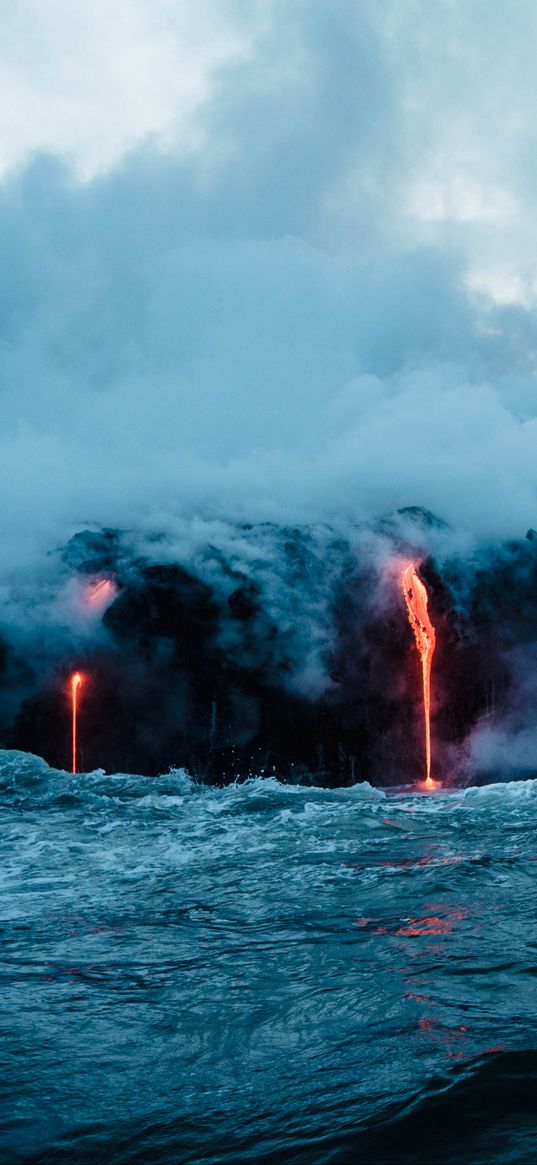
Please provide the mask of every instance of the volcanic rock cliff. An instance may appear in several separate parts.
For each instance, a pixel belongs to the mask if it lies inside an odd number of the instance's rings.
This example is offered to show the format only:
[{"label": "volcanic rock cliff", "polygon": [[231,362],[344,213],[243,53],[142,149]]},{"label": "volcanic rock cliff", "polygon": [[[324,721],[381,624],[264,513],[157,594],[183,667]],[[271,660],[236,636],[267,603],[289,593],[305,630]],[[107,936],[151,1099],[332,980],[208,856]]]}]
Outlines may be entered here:
[{"label": "volcanic rock cliff", "polygon": [[[433,666],[433,770],[442,778],[467,769],[465,742],[477,722],[509,705],[513,689],[513,663],[517,650],[537,642],[537,544],[534,537],[496,547],[461,550],[456,538],[433,515],[414,507],[388,517],[371,527],[343,528],[320,526],[284,528],[267,523],[239,527],[218,523],[172,537],[144,539],[117,530],[79,531],[53,559],[47,577],[46,600],[28,615],[27,626],[4,624],[0,655],[3,744],[37,753],[57,767],[69,767],[68,675],[76,667],[85,675],[80,700],[79,768],[158,773],[182,765],[201,780],[218,783],[255,773],[340,786],[364,779],[383,785],[401,784],[423,774],[423,735],[419,665],[399,586],[400,565],[412,556],[426,585],[438,641]],[[110,592],[97,613],[86,604],[85,594],[105,581]]]}]

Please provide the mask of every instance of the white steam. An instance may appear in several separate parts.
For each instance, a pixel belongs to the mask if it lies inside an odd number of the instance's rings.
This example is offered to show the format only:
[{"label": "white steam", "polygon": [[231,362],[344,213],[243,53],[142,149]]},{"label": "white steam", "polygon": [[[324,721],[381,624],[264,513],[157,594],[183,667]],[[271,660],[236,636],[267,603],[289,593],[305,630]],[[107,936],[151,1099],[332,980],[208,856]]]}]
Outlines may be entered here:
[{"label": "white steam", "polygon": [[[517,33],[503,2],[431,6],[394,0],[384,5],[255,3],[206,0],[194,19],[187,4],[115,5],[113,15],[97,0],[84,6],[84,28],[76,28],[61,0],[51,0],[45,36],[41,4],[25,0],[22,15],[1,15],[9,92],[43,111],[30,135],[4,124],[4,181],[0,190],[2,423],[0,441],[4,565],[24,565],[88,522],[168,530],[178,515],[239,520],[309,521],[365,518],[403,506],[422,505],[483,538],[520,534],[537,522],[537,330],[531,309],[530,230],[523,208],[532,148],[534,89],[526,51],[537,20],[533,6],[519,2]],[[70,69],[57,73],[56,60],[71,61],[78,81],[68,103]],[[492,59],[501,61],[501,84],[490,87]],[[107,84],[96,84],[100,61]],[[67,113],[77,110],[75,135]]]}]

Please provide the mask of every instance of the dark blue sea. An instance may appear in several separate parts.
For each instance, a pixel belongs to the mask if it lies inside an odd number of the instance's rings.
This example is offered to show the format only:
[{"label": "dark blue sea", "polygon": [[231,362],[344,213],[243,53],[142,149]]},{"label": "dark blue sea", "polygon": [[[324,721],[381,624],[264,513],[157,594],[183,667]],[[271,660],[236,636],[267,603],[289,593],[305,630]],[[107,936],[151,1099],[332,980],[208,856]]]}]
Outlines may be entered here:
[{"label": "dark blue sea", "polygon": [[537,781],[527,781],[430,794],[388,794],[364,784],[340,790],[286,786],[268,778],[219,789],[198,785],[180,772],[156,778],[96,773],[73,777],[23,753],[0,752],[2,925],[0,1081],[1,1101],[0,1158],[2,1165],[201,1165],[383,1163],[525,1163],[537,1160]]}]

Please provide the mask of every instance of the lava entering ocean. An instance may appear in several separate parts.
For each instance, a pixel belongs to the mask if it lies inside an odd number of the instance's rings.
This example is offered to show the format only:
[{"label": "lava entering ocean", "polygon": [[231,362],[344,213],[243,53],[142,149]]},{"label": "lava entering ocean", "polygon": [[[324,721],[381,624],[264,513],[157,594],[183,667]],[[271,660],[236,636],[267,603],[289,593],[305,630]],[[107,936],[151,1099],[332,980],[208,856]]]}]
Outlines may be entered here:
[{"label": "lava entering ocean", "polygon": [[409,562],[404,569],[402,576],[402,588],[408,613],[409,621],[413,629],[416,645],[421,659],[425,734],[426,775],[424,785],[426,789],[431,790],[439,786],[440,782],[433,780],[431,773],[431,742],[430,719],[431,689],[431,672],[432,658],[436,644],[436,633],[428,613],[428,596],[427,591],[417,572],[414,563]]},{"label": "lava entering ocean", "polygon": [[[20,640],[19,625],[0,627],[0,722],[3,746],[34,752],[56,768],[158,774],[180,766],[207,784],[225,783],[254,774],[335,787],[362,780],[388,787],[420,782],[424,792],[431,791],[442,759],[471,765],[472,734],[492,709],[503,715],[511,685],[519,681],[503,648],[505,629],[517,650],[516,666],[528,651],[528,667],[533,666],[537,641],[537,538],[513,547],[488,548],[481,558],[428,554],[426,579],[421,568],[429,525],[418,524],[413,550],[406,514],[400,537],[366,531],[353,545],[331,529],[224,526],[216,548],[201,541],[200,556],[192,562],[189,539],[184,552],[155,537],[145,555],[131,534],[79,532],[61,554],[56,577],[57,601],[44,603],[30,639]],[[73,696],[78,704],[78,737],[72,767],[71,716]],[[431,720],[424,741],[422,671]],[[413,692],[401,680],[409,665],[414,674]],[[442,700],[437,699],[437,669],[442,662]],[[400,634],[394,633],[394,596],[398,603]],[[22,649],[33,662],[31,669],[22,667]],[[71,680],[75,673],[82,676],[74,694]],[[431,675],[434,630],[437,639]],[[442,632],[435,610],[442,610]]]},{"label": "lava entering ocean", "polygon": [[70,677],[71,691],[72,717],[72,773],[76,775],[77,769],[77,720],[78,708],[77,704],[78,690],[82,683],[82,677],[80,673],[76,672]]}]

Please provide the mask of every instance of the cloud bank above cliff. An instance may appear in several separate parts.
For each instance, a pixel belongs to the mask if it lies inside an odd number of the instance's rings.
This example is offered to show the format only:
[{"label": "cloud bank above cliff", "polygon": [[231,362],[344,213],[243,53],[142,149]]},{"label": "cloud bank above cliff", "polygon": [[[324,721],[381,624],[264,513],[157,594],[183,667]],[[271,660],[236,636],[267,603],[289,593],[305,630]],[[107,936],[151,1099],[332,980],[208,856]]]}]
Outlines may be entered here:
[{"label": "cloud bank above cliff", "polygon": [[537,14],[530,3],[425,4],[419,0],[391,0],[386,5],[262,0],[253,4],[209,0],[197,7],[167,0],[109,6],[90,0],[76,19],[63,0],[24,0],[15,13],[1,13],[4,93],[16,115],[1,124],[0,236],[4,260],[0,276],[1,464],[5,558],[11,562],[44,549],[87,522],[165,527],[170,515],[194,513],[244,519],[307,520],[334,516],[361,519],[402,505],[423,505],[487,538],[519,533],[537,521],[537,432],[535,283],[532,197],[535,109],[531,55]]}]

